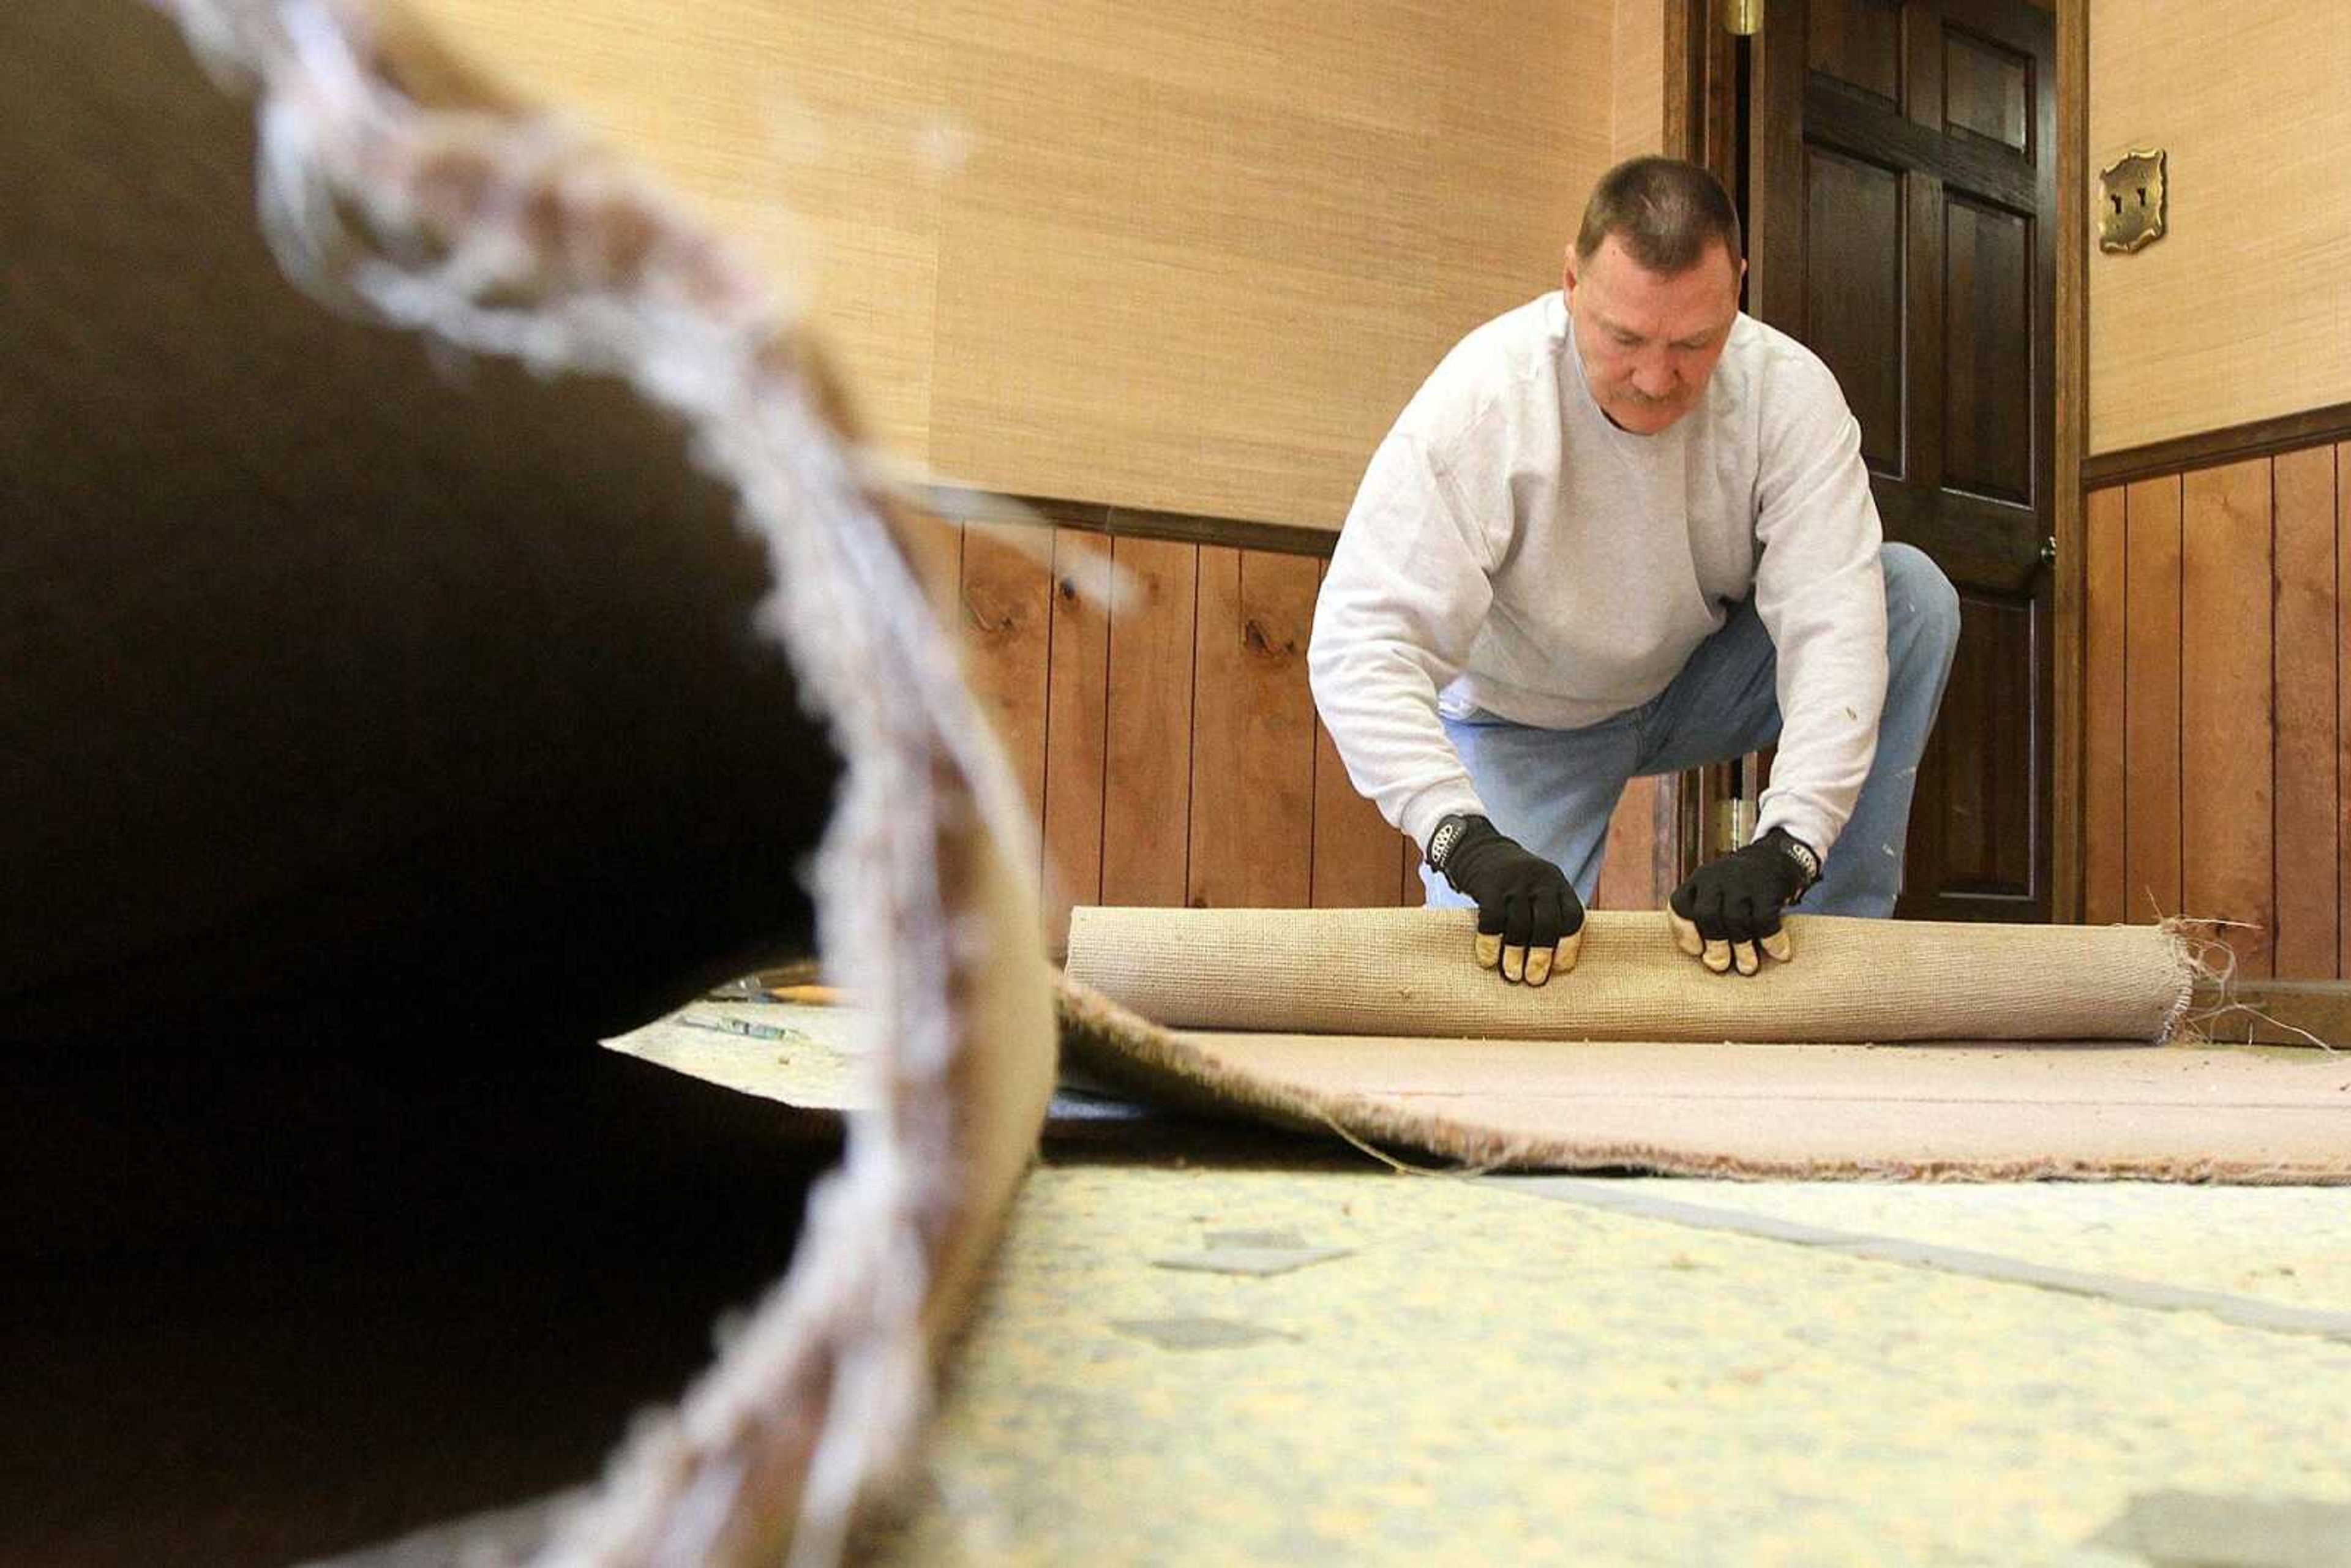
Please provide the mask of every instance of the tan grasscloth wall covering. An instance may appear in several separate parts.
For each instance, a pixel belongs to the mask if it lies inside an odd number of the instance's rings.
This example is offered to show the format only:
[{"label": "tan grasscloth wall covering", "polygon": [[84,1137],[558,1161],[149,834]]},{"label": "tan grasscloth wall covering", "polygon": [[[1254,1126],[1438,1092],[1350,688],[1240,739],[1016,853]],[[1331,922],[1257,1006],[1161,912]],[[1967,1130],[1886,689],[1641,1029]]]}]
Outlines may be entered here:
[{"label": "tan grasscloth wall covering", "polygon": [[1097,0],[1040,7],[1003,0],[955,5],[788,0],[416,1],[484,62],[653,163],[803,291],[886,444],[956,480],[998,491],[1335,528],[1374,443],[1435,361],[1469,327],[1556,284],[1563,246],[1619,126],[1637,139],[1645,106],[1617,101],[1611,64],[1620,35],[1654,81],[1660,46],[1629,3],[1459,8],[1426,0],[1134,6]]},{"label": "tan grasscloth wall covering", "polygon": [[2088,152],[2092,222],[2096,221],[2096,172],[2135,145],[2168,151],[2169,220],[2168,236],[2134,255],[2105,255],[2089,241],[2089,452],[2098,454],[2351,401],[2351,188],[2342,163],[2351,130],[2351,11],[2303,0],[2090,0]]}]

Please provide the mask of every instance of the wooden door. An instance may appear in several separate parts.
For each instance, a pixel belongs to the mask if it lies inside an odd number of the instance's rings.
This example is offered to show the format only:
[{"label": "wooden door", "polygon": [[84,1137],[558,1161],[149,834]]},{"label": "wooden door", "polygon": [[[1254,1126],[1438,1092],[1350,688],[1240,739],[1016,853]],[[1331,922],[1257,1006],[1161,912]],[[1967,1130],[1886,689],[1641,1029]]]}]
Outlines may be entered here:
[{"label": "wooden door", "polygon": [[1962,598],[1962,630],[1949,693],[1921,768],[1910,827],[1902,915],[1942,919],[2045,920],[2050,916],[2053,314],[2056,164],[2054,25],[2051,13],[2021,0],[1767,0],[1748,78],[1749,310],[1812,346],[1835,373],[1856,416],[1886,538],[1920,547],[1949,574]]}]

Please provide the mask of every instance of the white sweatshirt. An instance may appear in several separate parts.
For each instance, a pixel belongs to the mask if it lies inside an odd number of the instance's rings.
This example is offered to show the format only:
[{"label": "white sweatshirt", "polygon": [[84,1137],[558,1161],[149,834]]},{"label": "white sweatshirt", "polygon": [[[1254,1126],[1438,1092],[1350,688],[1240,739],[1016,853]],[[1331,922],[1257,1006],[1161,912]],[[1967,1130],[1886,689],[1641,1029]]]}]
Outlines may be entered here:
[{"label": "white sweatshirt", "polygon": [[1314,699],[1355,787],[1421,846],[1444,815],[1486,810],[1437,717],[1478,709],[1523,725],[1562,729],[1593,724],[1653,699],[1750,591],[1775,648],[1782,733],[1756,831],[1779,826],[1826,856],[1850,814],[1874,757],[1887,679],[1880,524],[1859,452],[1859,429],[1827,367],[1792,338],[1740,314],[1699,403],[1660,434],[1633,435],[1610,423],[1588,392],[1561,293],[1549,293],[1473,330],[1435,369],[1373,456],[1320,593],[1309,657]]}]

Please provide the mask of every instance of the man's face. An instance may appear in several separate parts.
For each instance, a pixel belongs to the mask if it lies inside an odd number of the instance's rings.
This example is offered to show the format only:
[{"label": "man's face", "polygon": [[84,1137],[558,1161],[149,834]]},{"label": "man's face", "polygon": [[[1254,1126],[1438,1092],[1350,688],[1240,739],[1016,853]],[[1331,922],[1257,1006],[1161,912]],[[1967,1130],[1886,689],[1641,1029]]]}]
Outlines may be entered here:
[{"label": "man's face", "polygon": [[1743,264],[1734,268],[1726,247],[1717,243],[1689,269],[1670,277],[1648,271],[1628,256],[1612,234],[1586,262],[1569,252],[1563,282],[1576,344],[1594,401],[1619,428],[1644,435],[1660,433],[1695,407],[1722,351],[1736,316]]}]

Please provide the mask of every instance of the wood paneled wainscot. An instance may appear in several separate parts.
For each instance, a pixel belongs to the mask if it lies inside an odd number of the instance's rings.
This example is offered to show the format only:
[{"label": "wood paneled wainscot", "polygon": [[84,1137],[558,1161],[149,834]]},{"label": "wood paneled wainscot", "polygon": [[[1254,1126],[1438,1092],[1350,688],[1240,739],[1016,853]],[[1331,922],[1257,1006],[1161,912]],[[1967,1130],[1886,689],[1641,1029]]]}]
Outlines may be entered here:
[{"label": "wood paneled wainscot", "polygon": [[[1304,661],[1324,561],[1316,554],[1111,534],[1081,528],[974,521],[960,525],[960,581],[971,677],[989,709],[1036,814],[1050,946],[1061,952],[1072,904],[1277,907],[1391,906],[1422,902],[1416,850],[1354,790],[1312,704]],[[1665,892],[1656,842],[1659,781],[1635,780],[1612,824],[1606,868],[1594,901],[1600,907],[1656,907]]]},{"label": "wood paneled wainscot", "polygon": [[2087,500],[2085,915],[2093,922],[2146,922],[2171,913],[2223,920],[2241,975],[2303,979],[2351,977],[2351,936],[2344,851],[2351,834],[2351,689],[2342,678],[2343,647],[2351,629],[2351,446],[2322,445],[2095,490]]}]

